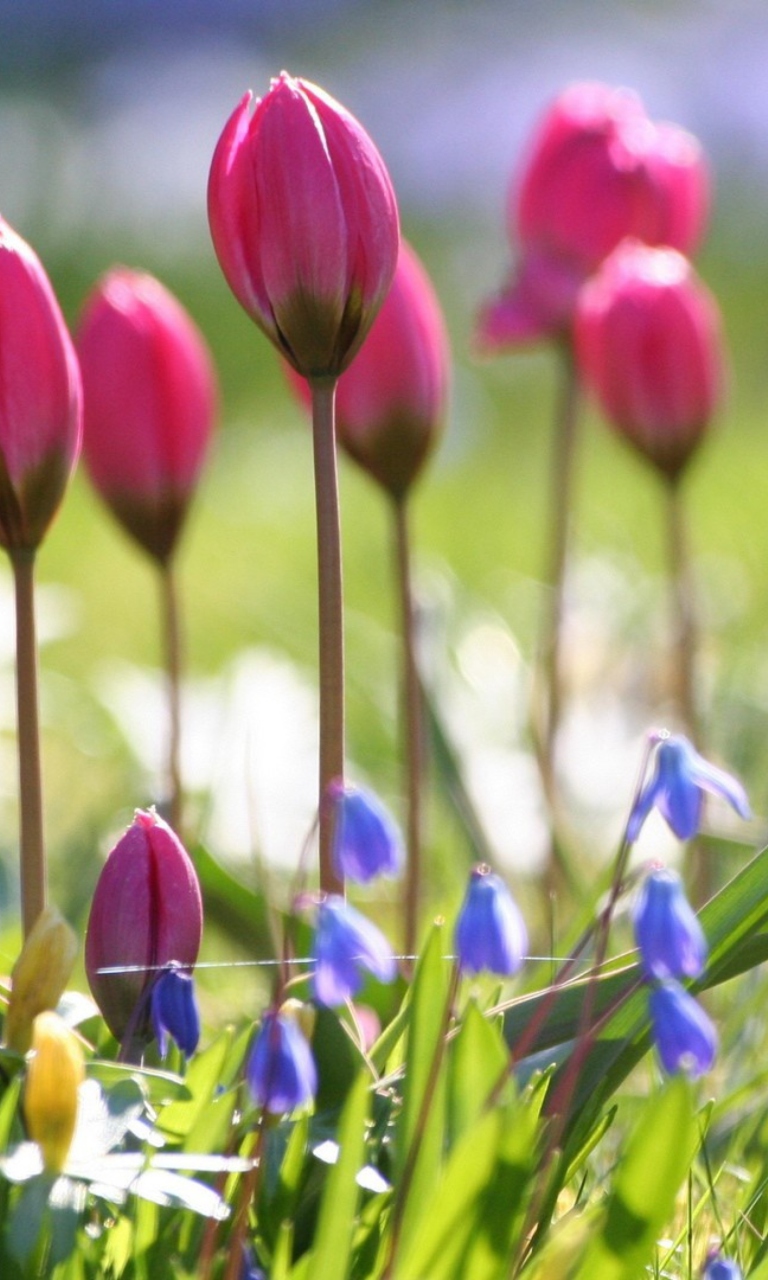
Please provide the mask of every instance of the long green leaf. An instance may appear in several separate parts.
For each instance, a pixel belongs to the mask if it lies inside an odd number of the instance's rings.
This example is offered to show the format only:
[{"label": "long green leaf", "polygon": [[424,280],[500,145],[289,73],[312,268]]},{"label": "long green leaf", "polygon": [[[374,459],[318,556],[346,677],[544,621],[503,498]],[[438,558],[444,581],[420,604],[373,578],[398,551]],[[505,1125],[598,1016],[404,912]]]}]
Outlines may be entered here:
[{"label": "long green leaf", "polygon": [[356,1211],[360,1193],[356,1178],[364,1162],[365,1130],[370,1094],[370,1075],[362,1071],[351,1089],[341,1117],[339,1129],[339,1155],[328,1176],[322,1200],[310,1273],[325,1280],[346,1280],[349,1270],[355,1224]]}]

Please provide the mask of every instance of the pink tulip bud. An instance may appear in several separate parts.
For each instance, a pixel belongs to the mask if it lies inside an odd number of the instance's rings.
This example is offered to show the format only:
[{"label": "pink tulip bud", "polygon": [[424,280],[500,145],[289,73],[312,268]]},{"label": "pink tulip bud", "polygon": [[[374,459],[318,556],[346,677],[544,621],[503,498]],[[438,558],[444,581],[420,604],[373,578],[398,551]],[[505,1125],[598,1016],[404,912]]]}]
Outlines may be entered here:
[{"label": "pink tulip bud", "polygon": [[[441,433],[446,406],[449,374],[449,350],[445,323],[432,283],[414,250],[402,240],[392,287],[359,353],[339,379],[336,397],[336,428],[338,441],[355,460],[396,499],[402,498],[415,480]],[[308,408],[311,402],[306,380],[289,371],[290,382]]]},{"label": "pink tulip bud", "polygon": [[34,550],[39,545],[58,508],[79,453],[81,434],[81,393],[80,374],[74,349],[49,281],[40,262],[30,246],[0,218],[0,543],[7,551]]},{"label": "pink tulip bud", "polygon": [[317,86],[282,73],[251,112],[251,93],[243,98],[225,127],[214,153],[208,188],[209,219],[214,246],[225,276],[237,299],[297,371],[309,378],[335,377],[344,369],[360,346],[387,293],[395,269],[399,236],[398,216],[393,188],[381,157],[363,128],[345,109]]},{"label": "pink tulip bud", "polygon": [[177,300],[154,277],[115,267],[101,279],[87,301],[77,338],[84,385],[84,456],[93,483],[125,529],[157,560],[165,561],[174,548],[206,455],[216,412],[216,380],[210,355],[201,335]]},{"label": "pink tulip bud", "polygon": [[[151,1038],[150,1003],[146,996],[161,967],[174,963],[189,968],[196,962],[202,934],[202,906],[199,884],[192,862],[175,834],[154,812],[137,811],[134,821],[111,852],[99,876],[93,898],[85,942],[85,966],[91,990],[111,1031],[121,1041],[126,1033]],[[102,970],[124,966],[133,971],[107,973]]]},{"label": "pink tulip bud", "polygon": [[520,260],[510,285],[481,312],[478,328],[479,344],[488,351],[569,331],[580,285],[623,238],[632,236],[651,244],[667,244],[687,254],[700,241],[709,204],[709,179],[705,159],[697,140],[676,125],[652,123],[635,93],[595,83],[579,83],[566,88],[544,115],[521,170],[512,183],[508,198],[508,231]]},{"label": "pink tulip bud", "polygon": [[718,310],[714,299],[696,275],[687,259],[674,249],[648,247],[630,239],[618,247],[583,290],[576,319],[576,346],[581,373],[596,395],[610,422],[651,462],[671,479],[676,479],[704,433],[719,398],[723,380],[723,361]]}]

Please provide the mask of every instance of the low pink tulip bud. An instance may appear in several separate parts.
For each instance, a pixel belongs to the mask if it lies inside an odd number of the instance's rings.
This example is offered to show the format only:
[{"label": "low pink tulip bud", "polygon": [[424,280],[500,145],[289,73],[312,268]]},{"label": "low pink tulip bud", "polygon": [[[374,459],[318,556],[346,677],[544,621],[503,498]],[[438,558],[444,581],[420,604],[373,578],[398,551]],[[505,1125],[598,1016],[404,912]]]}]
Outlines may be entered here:
[{"label": "low pink tulip bud", "polygon": [[179,302],[154,277],[115,267],[101,279],[87,301],[77,337],[84,389],[84,458],[93,483],[122,525],[150,555],[163,562],[172,554],[203,464],[214,424],[217,396],[214,368],[205,341]]},{"label": "low pink tulip bud", "polygon": [[718,401],[723,381],[723,360],[718,306],[685,257],[673,249],[654,248],[629,240],[617,248],[583,290],[576,319],[576,346],[580,370],[612,424],[650,461],[672,480],[676,479],[702,437]]},{"label": "low pink tulip bud", "polygon": [[[336,396],[336,427],[338,443],[397,500],[402,498],[417,477],[441,433],[446,408],[449,374],[449,350],[445,322],[432,283],[413,249],[402,240],[395,277],[389,293],[359,353],[339,380]],[[290,381],[308,408],[311,403],[307,381],[289,372]]]},{"label": "low pink tulip bud", "polygon": [[669,245],[689,254],[701,237],[709,205],[709,176],[702,150],[695,138],[676,125],[652,123],[635,93],[597,83],[576,83],[565,90],[552,104],[537,129],[524,164],[511,185],[508,198],[508,228],[519,262],[510,285],[482,310],[478,324],[478,344],[488,351],[569,332],[580,286],[622,239],[632,236],[651,244]]},{"label": "low pink tulip bud", "polygon": [[[97,882],[88,923],[85,946],[85,966],[91,990],[111,1031],[119,1041],[126,1036],[151,1038],[149,991],[159,969],[174,962],[185,969],[195,965],[202,935],[202,905],[199,884],[192,862],[172,830],[153,812],[137,811],[133,822],[108,857]],[[103,972],[125,966],[126,972]]]},{"label": "low pink tulip bud", "polygon": [[307,378],[334,378],[346,367],[362,342],[389,289],[397,259],[399,228],[395,197],[384,163],[366,132],[348,112],[317,86],[282,72],[251,112],[251,93],[243,98],[225,127],[214,153],[208,188],[209,219],[214,246],[225,277],[237,299],[296,370]]},{"label": "low pink tulip bud", "polygon": [[58,508],[79,453],[81,434],[81,380],[76,355],[51,285],[40,262],[29,245],[0,218],[0,543],[8,552],[36,550]]}]

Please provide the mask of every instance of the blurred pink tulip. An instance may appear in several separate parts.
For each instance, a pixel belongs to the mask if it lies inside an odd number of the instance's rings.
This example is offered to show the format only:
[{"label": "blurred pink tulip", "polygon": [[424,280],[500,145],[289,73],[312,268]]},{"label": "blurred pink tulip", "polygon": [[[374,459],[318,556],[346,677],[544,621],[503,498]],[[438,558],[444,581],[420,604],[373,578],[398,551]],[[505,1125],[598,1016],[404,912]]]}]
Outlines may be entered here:
[{"label": "blurred pink tulip", "polygon": [[583,289],[576,318],[576,348],[580,372],[595,393],[608,419],[637,449],[672,480],[678,476],[704,433],[720,396],[723,380],[723,353],[717,305],[685,257],[674,249],[651,247],[630,239],[618,247]]},{"label": "blurred pink tulip", "polygon": [[534,136],[526,161],[510,188],[508,199],[508,235],[520,258],[510,286],[483,308],[478,325],[479,344],[488,351],[569,332],[579,287],[621,240],[630,235],[650,244],[667,244],[689,254],[701,238],[709,203],[709,174],[699,142],[677,125],[652,123],[635,93],[597,83],[577,83],[569,87],[551,104]]},{"label": "blurred pink tulip", "polygon": [[208,188],[209,219],[214,246],[225,277],[240,303],[298,372],[309,378],[335,377],[346,367],[362,342],[387,293],[396,264],[399,235],[397,207],[391,183],[381,157],[363,128],[344,108],[317,86],[282,72],[251,113],[251,93],[245,95],[225,127],[214,153]]},{"label": "blurred pink tulip", "polygon": [[[416,253],[402,240],[396,272],[389,294],[357,356],[339,380],[336,397],[337,440],[356,461],[397,500],[403,497],[419,474],[442,429],[448,393],[449,351],[445,322],[432,284]],[[308,407],[310,400],[307,382],[289,370],[289,379]]]},{"label": "blurred pink tulip", "polygon": [[81,381],[76,355],[51,285],[37,256],[26,242],[0,218],[0,545],[10,552],[33,550],[39,545],[58,508],[79,453],[81,436]]},{"label": "blurred pink tulip", "polygon": [[[134,821],[110,853],[97,882],[90,911],[85,942],[85,966],[91,990],[109,1028],[120,1041],[127,1033],[140,1036],[149,1028],[150,1009],[139,1004],[162,966],[175,962],[184,967],[191,967],[197,959],[202,933],[202,904],[198,880],[191,860],[173,831],[154,812],[137,811]],[[133,971],[104,973],[102,969],[133,965]]]},{"label": "blurred pink tulip", "polygon": [[212,360],[201,335],[179,302],[153,276],[115,267],[99,281],[86,303],[77,338],[84,388],[84,458],[94,485],[126,530],[154,557],[164,562],[173,550],[204,461],[215,419],[217,392]]}]

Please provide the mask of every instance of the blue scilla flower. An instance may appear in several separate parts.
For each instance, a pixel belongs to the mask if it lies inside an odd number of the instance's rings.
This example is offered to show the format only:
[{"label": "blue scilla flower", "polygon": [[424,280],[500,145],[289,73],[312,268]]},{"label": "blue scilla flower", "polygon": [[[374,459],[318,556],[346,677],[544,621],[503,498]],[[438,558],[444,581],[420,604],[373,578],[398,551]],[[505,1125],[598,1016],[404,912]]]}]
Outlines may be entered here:
[{"label": "blue scilla flower", "polygon": [[340,895],[329,895],[319,906],[311,956],[315,963],[313,986],[315,998],[324,1005],[333,1006],[343,1004],[359,990],[363,981],[362,970],[369,970],[379,981],[390,982],[396,975],[396,963],[391,947],[384,935],[362,913],[348,905]]},{"label": "blue scilla flower", "polygon": [[384,806],[373,792],[336,780],[329,788],[329,797],[334,809],[333,858],[336,872],[342,880],[348,878],[358,883],[366,883],[380,875],[394,877],[400,874],[404,859],[402,838],[394,821]]},{"label": "blue scilla flower", "polygon": [[668,979],[655,987],[650,996],[650,1006],[653,1034],[662,1065],[668,1074],[686,1073],[694,1079],[704,1074],[713,1066],[717,1050],[717,1036],[714,1026],[703,1009],[689,993],[677,982]]},{"label": "blue scilla flower", "polygon": [[751,817],[749,802],[743,787],[734,777],[703,759],[684,736],[674,735],[663,737],[657,748],[654,774],[642,790],[631,812],[627,827],[627,841],[635,842],[650,810],[657,806],[677,837],[683,840],[693,837],[700,830],[703,794],[707,792],[721,796],[745,821]]},{"label": "blue scilla flower", "polygon": [[152,1027],[157,1040],[161,1057],[166,1056],[169,1035],[185,1055],[191,1056],[197,1048],[200,1037],[200,1019],[192,976],[175,965],[170,965],[163,970],[155,980],[150,997],[150,1008]]},{"label": "blue scilla flower", "polygon": [[311,1102],[317,1090],[317,1072],[310,1047],[292,1014],[272,1010],[265,1014],[248,1059],[246,1070],[246,1078],[252,1096],[259,1106],[274,1114],[287,1114]]},{"label": "blue scilla flower", "polygon": [[521,913],[504,881],[484,863],[472,869],[468,886],[455,928],[455,949],[460,970],[468,974],[486,971],[505,976],[514,974],[521,966],[528,944],[526,927]]},{"label": "blue scilla flower", "polygon": [[702,1280],[743,1280],[743,1274],[741,1269],[735,1261],[725,1258],[718,1251],[708,1254],[702,1274]]},{"label": "blue scilla flower", "polygon": [[649,874],[641,886],[633,914],[634,933],[646,977],[658,979],[698,977],[703,972],[707,957],[707,943],[697,916],[686,899],[681,879],[676,872],[660,867]]}]

